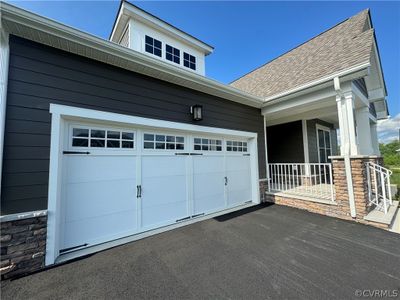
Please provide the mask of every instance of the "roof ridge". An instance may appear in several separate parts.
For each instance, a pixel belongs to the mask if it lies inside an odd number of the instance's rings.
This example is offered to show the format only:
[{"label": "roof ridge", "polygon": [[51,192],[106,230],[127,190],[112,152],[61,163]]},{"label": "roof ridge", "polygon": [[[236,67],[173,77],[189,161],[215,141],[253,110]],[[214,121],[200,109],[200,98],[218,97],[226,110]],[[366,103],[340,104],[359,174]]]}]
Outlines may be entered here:
[{"label": "roof ridge", "polygon": [[234,80],[228,83],[230,85],[235,82],[252,73],[260,69],[276,60],[285,55],[297,49],[307,43],[313,40],[331,30],[348,21],[353,18],[357,17],[363,13],[369,13],[370,9],[366,8],[358,13],[350,17],[349,17],[342,21],[334,25],[322,32],[310,38],[304,42],[287,51],[263,64],[248,72]]}]

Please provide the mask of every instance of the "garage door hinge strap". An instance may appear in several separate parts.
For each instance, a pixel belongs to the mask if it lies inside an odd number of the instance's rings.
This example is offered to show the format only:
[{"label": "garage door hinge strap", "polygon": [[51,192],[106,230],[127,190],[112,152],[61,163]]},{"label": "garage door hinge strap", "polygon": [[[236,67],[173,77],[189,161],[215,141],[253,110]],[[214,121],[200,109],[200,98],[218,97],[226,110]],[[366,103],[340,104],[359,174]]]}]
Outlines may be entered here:
[{"label": "garage door hinge strap", "polygon": [[191,156],[202,155],[204,154],[201,153],[190,153]]},{"label": "garage door hinge strap", "polygon": [[188,153],[175,153],[175,155],[191,155]]},{"label": "garage door hinge strap", "polygon": [[87,152],[81,151],[63,151],[63,154],[90,154],[90,152],[86,151]]},{"label": "garage door hinge strap", "polygon": [[190,219],[190,216],[180,219],[176,220],[176,222],[178,222]]}]

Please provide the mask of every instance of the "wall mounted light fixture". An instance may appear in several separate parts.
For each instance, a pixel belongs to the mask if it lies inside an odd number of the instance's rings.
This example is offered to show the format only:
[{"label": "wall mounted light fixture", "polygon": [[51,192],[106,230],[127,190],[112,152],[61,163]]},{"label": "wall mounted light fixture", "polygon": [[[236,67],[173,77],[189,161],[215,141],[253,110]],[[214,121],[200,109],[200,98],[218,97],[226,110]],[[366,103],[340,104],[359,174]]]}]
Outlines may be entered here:
[{"label": "wall mounted light fixture", "polygon": [[203,118],[202,110],[202,106],[200,105],[194,105],[190,107],[190,112],[194,121],[201,121]]}]

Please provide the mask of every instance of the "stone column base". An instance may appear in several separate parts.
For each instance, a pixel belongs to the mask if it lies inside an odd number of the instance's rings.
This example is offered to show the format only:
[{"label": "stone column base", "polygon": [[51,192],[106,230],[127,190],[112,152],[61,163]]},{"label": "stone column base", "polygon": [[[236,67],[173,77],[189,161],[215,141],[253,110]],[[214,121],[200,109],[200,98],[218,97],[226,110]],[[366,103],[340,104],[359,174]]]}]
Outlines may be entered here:
[{"label": "stone column base", "polygon": [[40,212],[36,212],[24,214],[2,216],[1,223],[1,260],[0,271],[2,280],[30,273],[38,270],[44,267],[44,262],[46,247],[47,225],[47,216],[45,210]]}]

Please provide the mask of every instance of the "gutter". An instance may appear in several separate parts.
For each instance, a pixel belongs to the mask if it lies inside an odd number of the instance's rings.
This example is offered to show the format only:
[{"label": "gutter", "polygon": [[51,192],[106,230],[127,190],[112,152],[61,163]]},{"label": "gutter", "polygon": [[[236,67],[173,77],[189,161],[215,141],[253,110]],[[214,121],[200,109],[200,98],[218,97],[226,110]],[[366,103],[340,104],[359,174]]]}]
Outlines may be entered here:
[{"label": "gutter", "polygon": [[273,104],[280,101],[282,97],[290,96],[293,94],[315,86],[334,80],[334,78],[339,77],[343,78],[344,77],[367,69],[370,67],[370,63],[371,62],[367,61],[359,65],[336,73],[335,73],[314,81],[307,83],[303,85],[281,93],[265,98],[264,101],[263,107]]},{"label": "gutter", "polygon": [[[111,57],[116,57],[137,64],[142,71],[136,70],[126,69],[149,76],[153,74],[158,74],[162,76],[154,78],[190,88],[235,102],[254,107],[261,108],[263,102],[262,98],[249,94],[209,78],[180,68],[169,64],[167,62],[159,61],[139,52],[122,46],[115,43],[65,25],[56,21],[41,16],[19,8],[4,2],[0,2],[1,21],[11,22],[14,24],[28,27],[32,31],[38,31],[36,35],[44,40],[46,34],[57,38],[59,46],[48,43],[46,45],[82,56],[101,61],[108,64],[114,65],[86,54],[79,53],[68,48],[62,48],[63,40],[96,50]],[[29,37],[23,35],[18,32],[9,32],[12,34],[44,44],[42,41]],[[187,85],[188,81],[198,86],[192,87]],[[116,67],[124,68],[122,65],[115,64]],[[7,29],[7,24],[4,24],[4,29]],[[206,91],[202,90],[203,87]]]}]

